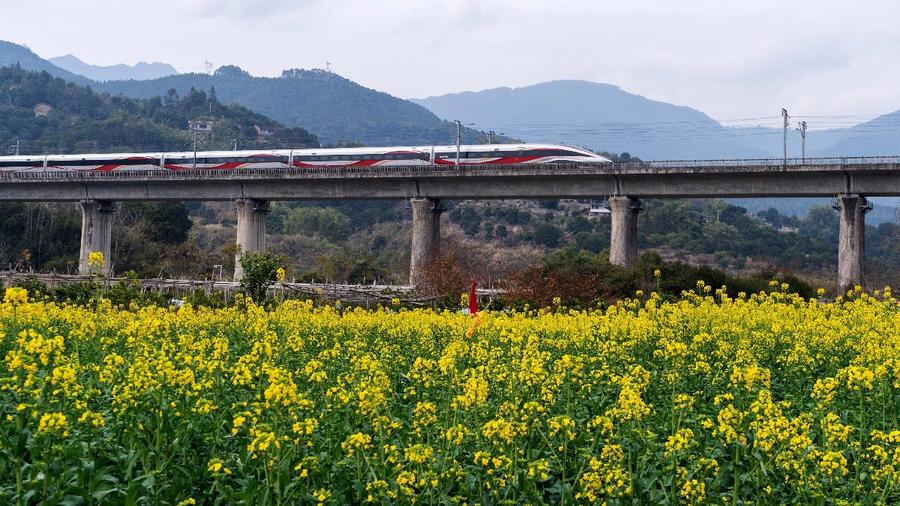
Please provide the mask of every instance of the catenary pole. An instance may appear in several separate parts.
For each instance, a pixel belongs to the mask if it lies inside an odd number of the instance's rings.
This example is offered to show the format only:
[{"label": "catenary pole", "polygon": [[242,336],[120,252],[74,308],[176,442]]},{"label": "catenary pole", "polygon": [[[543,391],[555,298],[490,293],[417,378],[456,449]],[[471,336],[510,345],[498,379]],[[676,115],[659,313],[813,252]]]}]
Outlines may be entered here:
[{"label": "catenary pole", "polygon": [[807,128],[807,121],[802,121],[798,123],[798,129],[801,135],[801,158],[805,163],[805,143]]},{"label": "catenary pole", "polygon": [[456,159],[456,165],[460,165],[460,156],[461,143],[462,123],[458,120],[454,120],[457,126]]},{"label": "catenary pole", "polygon": [[789,117],[788,111],[784,108],[782,108],[783,126],[783,155],[784,165],[787,165],[787,131],[788,127]]}]

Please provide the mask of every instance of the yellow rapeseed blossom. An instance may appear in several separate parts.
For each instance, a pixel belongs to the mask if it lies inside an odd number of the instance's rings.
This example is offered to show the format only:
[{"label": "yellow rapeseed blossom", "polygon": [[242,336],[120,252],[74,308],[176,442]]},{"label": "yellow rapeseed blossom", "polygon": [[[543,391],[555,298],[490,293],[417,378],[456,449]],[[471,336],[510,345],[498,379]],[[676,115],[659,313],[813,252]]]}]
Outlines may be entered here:
[{"label": "yellow rapeseed blossom", "polygon": [[686,481],[679,492],[679,494],[688,504],[697,504],[702,503],[706,493],[705,483],[697,480],[698,479],[692,479]]},{"label": "yellow rapeseed blossom", "polygon": [[105,264],[105,258],[103,252],[99,251],[93,251],[88,254],[88,260],[87,262],[89,267],[94,270],[98,270],[103,268]]},{"label": "yellow rapeseed blossom", "polygon": [[62,413],[55,412],[57,413],[47,413],[42,415],[38,424],[37,430],[37,434],[57,434],[65,437],[69,435],[67,417]]},{"label": "yellow rapeseed blossom", "polygon": [[681,451],[688,449],[694,434],[690,428],[686,428],[684,429],[680,429],[674,434],[667,439],[664,445],[666,454],[668,456]]},{"label": "yellow rapeseed blossom", "polygon": [[[0,478],[7,503],[16,495],[49,504],[64,496],[81,503],[100,499],[96,473],[84,473],[85,462],[103,463],[103,473],[120,481],[127,478],[145,495],[162,504],[242,502],[250,489],[256,501],[273,504],[336,503],[583,503],[793,503],[798,498],[829,503],[900,502],[900,428],[895,415],[900,388],[900,305],[889,288],[871,294],[858,290],[835,302],[792,294],[778,281],[763,292],[739,295],[703,282],[677,300],[651,293],[601,307],[481,311],[476,318],[459,312],[389,306],[370,310],[291,300],[266,308],[246,299],[232,307],[117,307],[107,300],[88,307],[30,299],[22,288],[7,289],[0,310],[0,402],[6,407],[0,436],[11,445]],[[105,502],[124,500],[111,492]]]},{"label": "yellow rapeseed blossom", "polygon": [[340,446],[347,452],[348,456],[352,456],[357,452],[366,450],[371,448],[372,438],[370,435],[361,433],[356,433],[349,436]]},{"label": "yellow rapeseed blossom", "polygon": [[28,303],[28,293],[26,289],[18,287],[10,287],[5,290],[4,302],[13,306],[22,305]]}]

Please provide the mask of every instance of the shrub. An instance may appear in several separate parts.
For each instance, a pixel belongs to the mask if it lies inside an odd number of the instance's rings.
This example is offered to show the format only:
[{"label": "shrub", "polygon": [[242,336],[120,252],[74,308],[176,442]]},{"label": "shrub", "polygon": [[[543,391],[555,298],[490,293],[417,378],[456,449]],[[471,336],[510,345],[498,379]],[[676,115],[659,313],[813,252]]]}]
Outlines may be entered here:
[{"label": "shrub", "polygon": [[244,275],[241,281],[241,286],[245,294],[251,297],[252,299],[261,303],[266,300],[266,293],[269,287],[277,280],[278,272],[282,267],[282,262],[279,257],[267,252],[249,252],[241,255],[240,261],[244,271]]}]

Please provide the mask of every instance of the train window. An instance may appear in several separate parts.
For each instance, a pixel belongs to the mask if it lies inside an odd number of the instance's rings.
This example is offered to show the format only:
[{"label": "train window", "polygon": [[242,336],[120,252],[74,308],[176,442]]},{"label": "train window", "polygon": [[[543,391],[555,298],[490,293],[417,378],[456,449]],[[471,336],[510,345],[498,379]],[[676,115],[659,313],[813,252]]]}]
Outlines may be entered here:
[{"label": "train window", "polygon": [[122,165],[127,165],[131,166],[136,165],[149,165],[147,164],[155,165],[159,165],[159,158],[155,159],[130,159],[120,160],[116,162]]},{"label": "train window", "polygon": [[39,167],[43,166],[43,161],[0,161],[0,167]]},{"label": "train window", "polygon": [[524,153],[527,156],[545,157],[562,156],[572,156],[572,154],[568,152],[563,150],[545,149],[537,149],[535,150],[530,150]]},{"label": "train window", "polygon": [[158,160],[149,160],[109,159],[92,159],[70,160],[50,159],[48,162],[49,165],[62,166],[75,166],[82,167],[106,165],[143,165],[158,164]]}]

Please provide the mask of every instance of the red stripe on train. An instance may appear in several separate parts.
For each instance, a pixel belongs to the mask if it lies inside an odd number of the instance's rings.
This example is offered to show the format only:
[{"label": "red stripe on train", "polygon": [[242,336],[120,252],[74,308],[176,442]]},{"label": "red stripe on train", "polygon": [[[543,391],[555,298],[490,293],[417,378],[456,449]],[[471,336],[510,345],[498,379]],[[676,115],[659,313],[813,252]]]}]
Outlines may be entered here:
[{"label": "red stripe on train", "polygon": [[[196,169],[205,170],[232,170],[248,164],[243,162],[231,162],[227,163],[211,166],[202,166],[198,165]],[[164,167],[170,170],[191,170],[195,169],[195,166],[185,166],[166,163]]]},{"label": "red stripe on train", "polygon": [[357,160],[349,163],[337,164],[316,164],[299,161],[294,161],[292,166],[300,168],[318,168],[341,167],[366,167],[371,166],[381,161],[382,160]]}]

